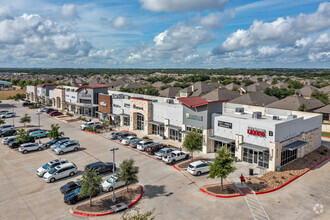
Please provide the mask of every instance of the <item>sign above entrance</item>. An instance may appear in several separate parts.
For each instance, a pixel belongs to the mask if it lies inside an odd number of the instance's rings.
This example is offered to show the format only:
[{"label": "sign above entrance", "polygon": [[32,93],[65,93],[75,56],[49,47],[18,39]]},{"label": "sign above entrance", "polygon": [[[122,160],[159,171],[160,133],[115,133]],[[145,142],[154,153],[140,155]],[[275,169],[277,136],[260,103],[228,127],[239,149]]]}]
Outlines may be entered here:
[{"label": "sign above entrance", "polygon": [[191,115],[193,114],[186,113],[186,118],[200,121],[203,121],[203,116]]},{"label": "sign above entrance", "polygon": [[223,121],[218,121],[218,126],[221,127],[225,128],[232,129],[232,123]]},{"label": "sign above entrance", "polygon": [[251,127],[248,127],[247,132],[248,134],[261,137],[266,137],[266,130],[262,129],[255,128]]},{"label": "sign above entrance", "polygon": [[140,110],[143,110],[143,107],[137,106],[134,104],[133,103],[133,108]]},{"label": "sign above entrance", "polygon": [[108,104],[104,102],[100,102],[100,105],[106,107],[107,105]]}]

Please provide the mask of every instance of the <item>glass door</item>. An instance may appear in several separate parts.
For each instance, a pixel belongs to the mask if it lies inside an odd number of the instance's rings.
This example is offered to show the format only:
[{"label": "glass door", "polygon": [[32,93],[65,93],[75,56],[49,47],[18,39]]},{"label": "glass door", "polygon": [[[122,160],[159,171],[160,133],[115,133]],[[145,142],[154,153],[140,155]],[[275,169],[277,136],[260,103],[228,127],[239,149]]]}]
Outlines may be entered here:
[{"label": "glass door", "polygon": [[258,165],[263,167],[264,157],[263,152],[259,152],[258,159]]},{"label": "glass door", "polygon": [[256,164],[258,163],[258,152],[257,151],[253,151],[253,163]]},{"label": "glass door", "polygon": [[137,130],[144,130],[144,115],[138,113],[137,116]]}]

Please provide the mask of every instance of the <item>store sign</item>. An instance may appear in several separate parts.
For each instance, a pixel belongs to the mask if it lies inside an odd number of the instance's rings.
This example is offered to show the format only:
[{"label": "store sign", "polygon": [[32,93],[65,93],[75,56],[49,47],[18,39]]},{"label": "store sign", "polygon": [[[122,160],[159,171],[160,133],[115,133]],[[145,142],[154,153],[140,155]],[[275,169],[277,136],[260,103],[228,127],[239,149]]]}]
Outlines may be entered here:
[{"label": "store sign", "polygon": [[143,107],[135,106],[137,105],[133,104],[133,108],[140,110],[143,110]]},{"label": "store sign", "polygon": [[91,98],[91,94],[88,94],[88,90],[84,89],[83,91],[82,89],[82,93],[80,93],[81,98],[82,97],[86,97]]},{"label": "store sign", "polygon": [[121,108],[121,106],[116,104],[113,104],[113,107],[116,108]]},{"label": "store sign", "polygon": [[261,137],[266,137],[266,130],[262,129],[255,128],[251,127],[248,127],[247,132],[248,134]]},{"label": "store sign", "polygon": [[126,108],[130,108],[130,104],[126,104],[125,102],[124,107]]},{"label": "store sign", "polygon": [[225,128],[232,129],[232,123],[223,121],[218,121],[218,126],[221,127]]},{"label": "store sign", "polygon": [[100,105],[106,107],[107,105],[108,104],[104,102],[100,102]]},{"label": "store sign", "polygon": [[194,115],[187,113],[186,114],[186,118],[200,121],[203,121],[203,117],[201,116]]}]

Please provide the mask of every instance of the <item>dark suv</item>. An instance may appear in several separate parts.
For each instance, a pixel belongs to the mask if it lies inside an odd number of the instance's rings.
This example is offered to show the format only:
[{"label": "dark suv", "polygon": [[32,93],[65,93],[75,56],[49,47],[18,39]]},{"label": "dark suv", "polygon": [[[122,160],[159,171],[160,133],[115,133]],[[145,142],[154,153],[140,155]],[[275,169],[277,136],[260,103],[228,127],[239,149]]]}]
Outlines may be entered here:
[{"label": "dark suv", "polygon": [[29,137],[26,141],[22,142],[17,142],[15,139],[8,143],[8,146],[11,148],[17,148],[22,144],[29,143],[33,143],[35,142],[35,138],[33,137]]},{"label": "dark suv", "polygon": [[33,103],[27,102],[23,102],[22,105],[24,107],[30,106],[35,104]]},{"label": "dark suv", "polygon": [[0,131],[0,137],[4,137],[13,136],[16,132],[16,130],[12,129],[13,130],[8,130]]},{"label": "dark suv", "polygon": [[[85,166],[85,172],[87,169],[98,170],[97,172],[100,174],[103,173],[112,172],[113,170],[113,163],[111,162],[105,162],[107,163],[101,162],[94,162],[96,163],[92,163]],[[114,165],[116,171],[116,164],[115,166]]]},{"label": "dark suv", "polygon": [[54,139],[45,143],[44,146],[48,148],[52,145],[57,143],[58,141],[63,140],[70,139],[67,137],[60,137],[55,139]]},{"label": "dark suv", "polygon": [[121,141],[125,138],[129,136],[136,136],[136,134],[130,133],[122,133],[117,135],[117,139]]},{"label": "dark suv", "polygon": [[155,143],[153,144],[152,144],[146,147],[145,150],[149,155],[153,155],[165,146],[163,144]]}]

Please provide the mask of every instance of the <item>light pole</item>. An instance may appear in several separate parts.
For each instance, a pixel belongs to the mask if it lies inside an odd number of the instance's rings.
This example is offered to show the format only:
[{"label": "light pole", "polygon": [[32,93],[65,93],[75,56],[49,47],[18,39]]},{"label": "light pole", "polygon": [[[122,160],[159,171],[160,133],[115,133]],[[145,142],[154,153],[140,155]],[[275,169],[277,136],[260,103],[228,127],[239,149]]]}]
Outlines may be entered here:
[{"label": "light pole", "polygon": [[[38,117],[38,127],[40,131],[40,116],[41,112],[39,112],[37,113]],[[39,139],[39,145],[40,143],[40,135],[38,135]]]},{"label": "light pole", "polygon": [[[113,152],[113,171],[112,169],[113,173],[113,176],[115,176],[115,151],[120,149],[118,148],[108,148],[110,149],[108,150]],[[115,182],[113,182],[113,190],[112,201],[114,202],[116,201],[115,190]]]},{"label": "light pole", "polygon": [[[13,126],[15,126],[14,121],[15,116],[14,118],[13,116]],[[14,108],[12,108],[13,113],[14,112]]]}]

